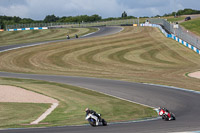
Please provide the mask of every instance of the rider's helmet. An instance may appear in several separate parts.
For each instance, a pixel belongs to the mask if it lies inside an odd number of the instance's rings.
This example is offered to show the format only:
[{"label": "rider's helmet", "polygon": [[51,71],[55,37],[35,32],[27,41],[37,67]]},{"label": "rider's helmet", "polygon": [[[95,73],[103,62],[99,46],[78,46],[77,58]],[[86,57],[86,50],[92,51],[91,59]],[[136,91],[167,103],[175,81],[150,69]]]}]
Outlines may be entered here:
[{"label": "rider's helmet", "polygon": [[90,111],[89,107],[88,109],[87,107],[85,110],[86,113],[89,113]]},{"label": "rider's helmet", "polygon": [[164,108],[160,107],[158,109],[159,111],[163,109]]}]

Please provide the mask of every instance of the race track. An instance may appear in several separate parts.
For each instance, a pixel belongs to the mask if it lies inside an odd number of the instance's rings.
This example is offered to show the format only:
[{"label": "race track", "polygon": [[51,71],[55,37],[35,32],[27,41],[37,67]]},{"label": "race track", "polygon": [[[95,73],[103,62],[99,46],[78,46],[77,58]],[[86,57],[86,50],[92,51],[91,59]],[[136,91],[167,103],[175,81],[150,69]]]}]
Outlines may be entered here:
[{"label": "race track", "polygon": [[[25,78],[42,80],[68,84],[82,87],[122,98],[136,102],[150,106],[157,107],[161,106],[167,108],[175,114],[177,119],[176,121],[164,121],[160,119],[151,121],[120,123],[110,124],[106,127],[98,127],[94,128],[90,126],[71,126],[61,127],[41,128],[19,129],[4,130],[0,130],[0,132],[5,133],[68,133],[100,133],[104,132],[113,133],[131,133],[135,132],[144,133],[150,133],[148,132],[158,133],[192,131],[196,131],[200,130],[200,118],[199,114],[200,110],[200,97],[198,93],[168,87],[152,85],[113,80],[93,78],[81,77],[62,76],[48,75],[24,74],[10,73],[4,72],[0,72],[0,77],[8,77]],[[100,29],[97,33],[92,34],[86,37],[102,36],[115,33],[122,29],[118,27],[105,27]],[[8,47],[0,47],[0,51],[4,50],[9,49]],[[13,45],[12,48],[16,47],[20,47],[23,45]],[[28,45],[33,45],[32,43]]]}]

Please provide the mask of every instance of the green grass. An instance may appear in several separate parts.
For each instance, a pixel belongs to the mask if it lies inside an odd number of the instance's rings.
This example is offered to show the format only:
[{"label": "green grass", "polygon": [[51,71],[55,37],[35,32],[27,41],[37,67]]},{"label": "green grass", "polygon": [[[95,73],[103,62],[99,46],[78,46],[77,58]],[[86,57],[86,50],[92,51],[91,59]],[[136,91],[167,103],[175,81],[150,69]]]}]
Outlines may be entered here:
[{"label": "green grass", "polygon": [[27,43],[39,42],[52,40],[65,39],[67,35],[70,35],[70,37],[74,37],[75,35],[76,34],[80,36],[91,32],[97,31],[97,29],[93,28],[64,28],[60,29],[55,29],[41,30],[37,30],[19,31],[8,31],[0,32],[0,46],[16,44]]},{"label": "green grass", "polygon": [[169,16],[171,17],[164,17],[162,18],[167,19],[168,22],[177,22],[183,20],[184,20],[185,17],[178,17],[174,18],[174,16]]},{"label": "green grass", "polygon": [[0,103],[0,128],[16,127],[20,127],[20,124],[26,124],[31,122],[32,121],[36,120],[39,115],[40,115],[48,109],[50,105],[49,104],[29,103]]},{"label": "green grass", "polygon": [[0,124],[0,128],[32,127],[37,126],[37,127],[44,126],[56,126],[71,125],[75,125],[86,124],[85,117],[85,108],[88,107],[102,114],[102,117],[106,119],[109,122],[121,121],[132,120],[136,120],[144,118],[152,117],[156,117],[157,113],[150,108],[115,98],[99,93],[82,88],[72,86],[68,85],[49,82],[32,80],[24,79],[0,78],[0,84],[14,85],[20,87],[52,97],[59,100],[59,106],[44,120],[40,123],[49,123],[46,125],[41,124],[37,125],[30,125],[24,126],[19,124],[28,124],[39,116],[44,110],[48,108],[48,104],[32,104],[10,103],[0,103],[0,121],[6,121]]},{"label": "green grass", "polygon": [[198,19],[195,19],[183,22],[183,23],[180,24],[188,30],[198,35],[199,37],[200,35],[200,18],[196,18]]}]

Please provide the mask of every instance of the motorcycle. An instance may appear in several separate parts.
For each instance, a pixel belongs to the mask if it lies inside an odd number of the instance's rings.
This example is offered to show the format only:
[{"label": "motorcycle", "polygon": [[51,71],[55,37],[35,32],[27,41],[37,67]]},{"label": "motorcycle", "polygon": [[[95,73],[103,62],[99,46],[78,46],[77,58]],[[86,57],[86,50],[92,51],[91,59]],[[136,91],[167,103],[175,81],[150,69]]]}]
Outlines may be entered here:
[{"label": "motorcycle", "polygon": [[[88,114],[85,119],[88,120],[89,124],[92,126],[95,127],[95,126],[101,126],[102,125],[102,126],[107,126],[107,122],[104,119],[101,119],[100,114],[98,114],[99,115],[99,118],[96,116],[92,114]],[[100,119],[99,119],[100,118]]]},{"label": "motorcycle", "polygon": [[160,108],[159,111],[159,116],[161,116],[163,120],[164,118],[165,121],[176,120],[175,116],[176,115],[164,108]]},{"label": "motorcycle", "polygon": [[162,119],[166,120],[164,121],[176,120],[175,115],[172,113],[171,112],[163,114]]}]

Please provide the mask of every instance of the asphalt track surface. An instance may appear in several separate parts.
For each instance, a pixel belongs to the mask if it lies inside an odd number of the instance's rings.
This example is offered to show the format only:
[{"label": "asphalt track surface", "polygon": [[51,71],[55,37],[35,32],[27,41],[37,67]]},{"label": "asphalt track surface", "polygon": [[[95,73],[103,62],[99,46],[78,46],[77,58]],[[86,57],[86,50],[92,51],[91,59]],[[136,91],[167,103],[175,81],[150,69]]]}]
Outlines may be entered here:
[{"label": "asphalt track surface", "polygon": [[[172,132],[195,131],[200,131],[200,95],[192,91],[189,91],[178,89],[171,87],[153,85],[138,83],[105,79],[82,77],[63,76],[49,75],[27,74],[0,72],[0,77],[8,77],[23,78],[50,81],[61,83],[68,84],[85,88],[93,90],[111,95],[125,99],[143,104],[154,107],[162,106],[167,108],[175,114],[177,119],[176,121],[164,121],[160,119],[148,121],[133,122],[121,123],[112,123],[105,127],[100,126],[95,128],[88,125],[76,126],[53,127],[47,128],[38,128],[18,129],[0,130],[0,133],[103,133],[134,133],[132,132],[141,133],[161,133]],[[121,30],[121,28],[113,27],[105,27],[100,29],[97,33],[91,34],[89,37],[101,36],[115,33]]]}]

